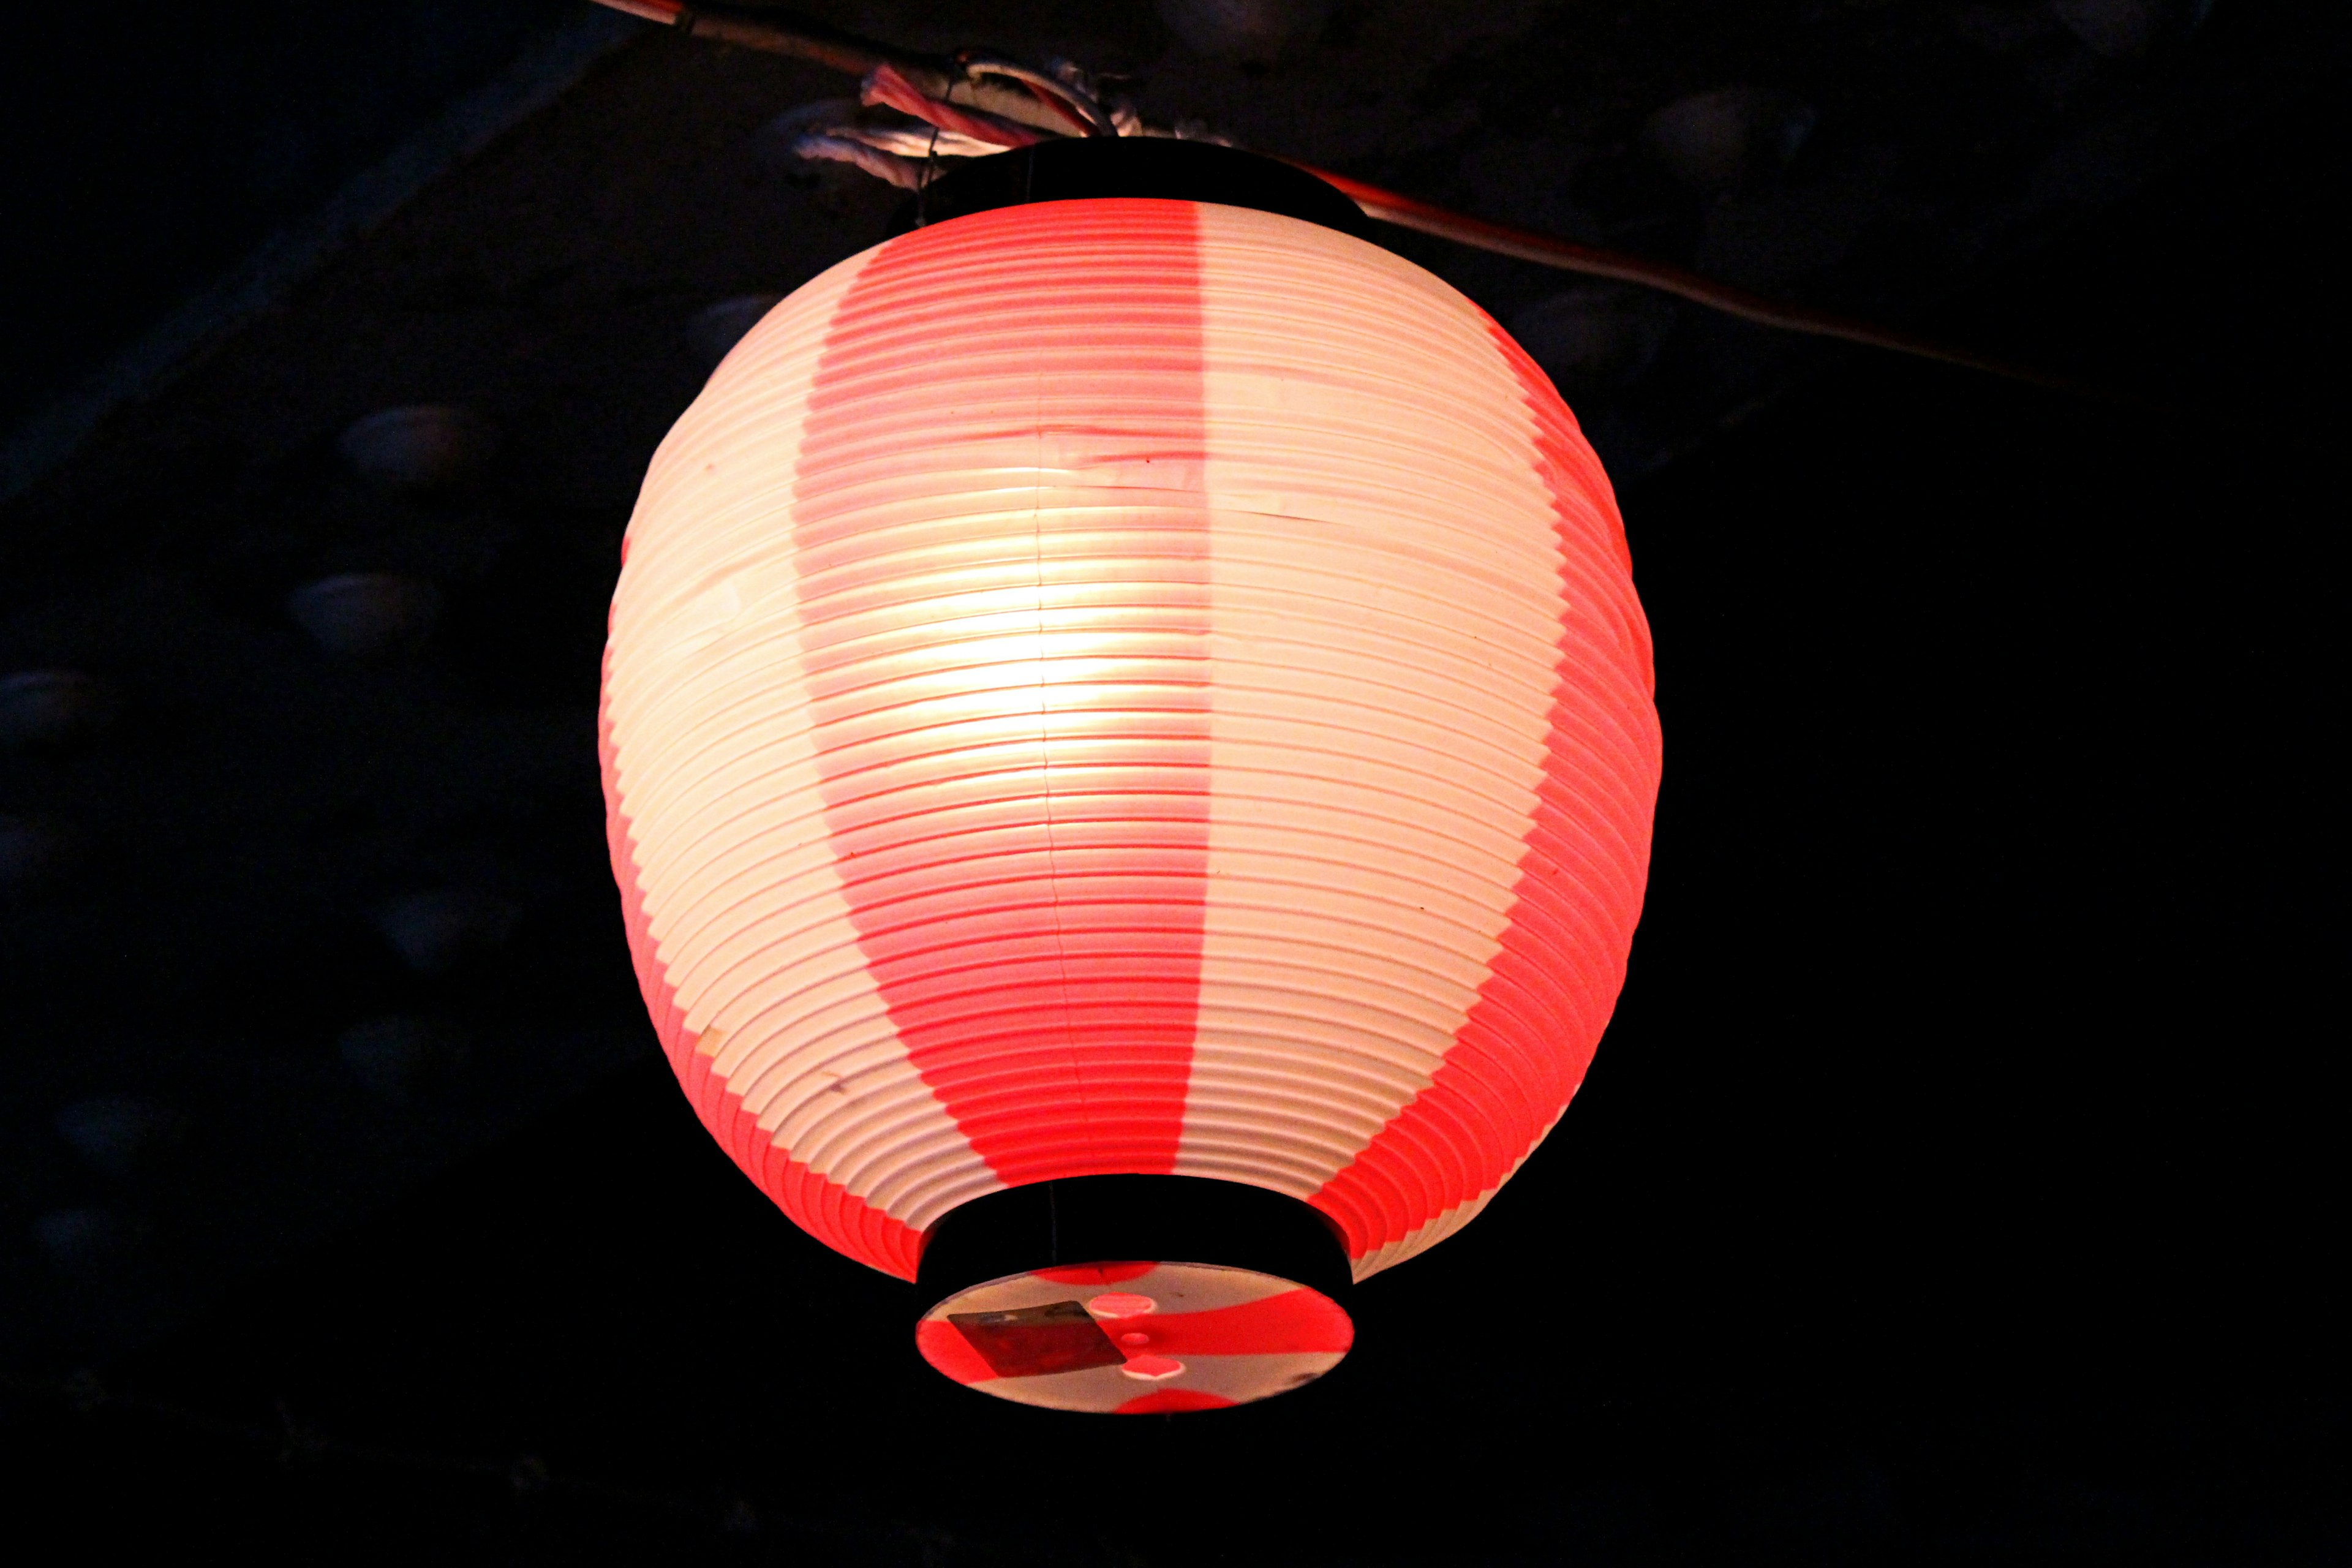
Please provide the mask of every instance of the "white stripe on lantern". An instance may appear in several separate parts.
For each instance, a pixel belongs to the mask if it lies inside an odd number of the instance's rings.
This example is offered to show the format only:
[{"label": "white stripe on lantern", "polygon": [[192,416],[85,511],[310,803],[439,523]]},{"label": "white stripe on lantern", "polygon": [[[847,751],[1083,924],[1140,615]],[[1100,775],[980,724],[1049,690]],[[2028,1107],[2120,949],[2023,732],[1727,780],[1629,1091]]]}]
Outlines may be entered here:
[{"label": "white stripe on lantern", "polygon": [[[910,1064],[862,955],[826,831],[809,720],[792,529],[793,461],[828,330],[870,251],[799,289],[740,342],[655,458],[632,525],[631,555],[638,564],[615,599],[610,697],[619,807],[629,819],[649,930],[688,1032],[780,1150],[875,1207],[919,1230],[958,1203],[999,1185]],[[730,383],[757,393],[726,399]]]},{"label": "white stripe on lantern", "polygon": [[[1212,556],[1211,826],[1199,1023],[1178,1170],[1311,1196],[1432,1079],[1498,952],[1543,772],[1562,605],[1552,500],[1537,471],[1529,418],[1475,308],[1423,270],[1347,236],[1251,210],[1202,208]],[[1418,1247],[1399,1243],[1360,1260],[1360,1273]]]}]

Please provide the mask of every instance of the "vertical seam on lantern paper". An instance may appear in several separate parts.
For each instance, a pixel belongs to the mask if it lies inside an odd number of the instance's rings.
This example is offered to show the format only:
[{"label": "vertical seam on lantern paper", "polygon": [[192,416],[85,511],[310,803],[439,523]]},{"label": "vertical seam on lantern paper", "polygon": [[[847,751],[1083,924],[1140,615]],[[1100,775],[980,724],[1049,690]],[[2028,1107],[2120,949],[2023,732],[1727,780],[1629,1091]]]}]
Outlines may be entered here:
[{"label": "vertical seam on lantern paper", "polygon": [[1051,904],[1061,1026],[1082,1122],[1092,1144],[1093,1121],[1084,1067],[1079,1058],[1071,1008],[1070,985],[1056,839],[1052,759],[1052,717],[1048,693],[1046,659],[1047,625],[1043,564],[1042,520],[1045,452],[1044,426],[1045,366],[1038,361],[1033,370],[1032,558],[1040,754],[1040,772],[1048,889]]}]

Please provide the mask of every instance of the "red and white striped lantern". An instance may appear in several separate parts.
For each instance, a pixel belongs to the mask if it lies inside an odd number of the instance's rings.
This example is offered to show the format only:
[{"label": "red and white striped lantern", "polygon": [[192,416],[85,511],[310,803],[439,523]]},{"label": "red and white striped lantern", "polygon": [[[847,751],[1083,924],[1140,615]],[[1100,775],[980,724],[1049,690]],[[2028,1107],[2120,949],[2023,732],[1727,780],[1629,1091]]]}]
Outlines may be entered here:
[{"label": "red and white striped lantern", "polygon": [[797,1224],[845,1256],[912,1279],[928,1230],[957,1206],[1008,1186],[1123,1173],[1207,1177],[1287,1194],[1328,1217],[1360,1279],[1430,1247],[1475,1215],[1564,1112],[1612,1011],[1643,898],[1660,752],[1648,635],[1604,473],[1545,376],[1486,314],[1429,272],[1357,237],[1273,211],[1125,197],[1013,205],[919,228],[845,261],[786,299],[733,351],[658,450],[630,527],[606,656],[602,733],[613,856],[644,992],[677,1074],[714,1137]]}]

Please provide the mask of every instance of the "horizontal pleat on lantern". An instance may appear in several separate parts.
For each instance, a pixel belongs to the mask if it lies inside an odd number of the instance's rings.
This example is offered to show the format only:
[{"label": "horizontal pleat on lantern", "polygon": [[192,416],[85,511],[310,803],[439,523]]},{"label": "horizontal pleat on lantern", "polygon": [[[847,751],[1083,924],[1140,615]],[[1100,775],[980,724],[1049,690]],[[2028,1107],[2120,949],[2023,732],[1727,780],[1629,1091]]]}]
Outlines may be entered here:
[{"label": "horizontal pleat on lantern", "polygon": [[922,228],[849,260],[790,297],[735,350],[657,454],[631,527],[607,659],[604,738],[615,856],[642,981],[671,1057],[713,1131],[799,1224],[855,1258],[908,1275],[922,1230],[961,1201],[1005,1185],[1094,1173],[1172,1173],[1249,1182],[1311,1201],[1339,1223],[1362,1274],[1426,1246],[1474,1214],[1562,1112],[1613,1006],[1641,900],[1659,752],[1645,633],[1607,481],[1550,387],[1486,316],[1430,274],[1370,245],[1286,216],[1181,202],[1041,203]]}]

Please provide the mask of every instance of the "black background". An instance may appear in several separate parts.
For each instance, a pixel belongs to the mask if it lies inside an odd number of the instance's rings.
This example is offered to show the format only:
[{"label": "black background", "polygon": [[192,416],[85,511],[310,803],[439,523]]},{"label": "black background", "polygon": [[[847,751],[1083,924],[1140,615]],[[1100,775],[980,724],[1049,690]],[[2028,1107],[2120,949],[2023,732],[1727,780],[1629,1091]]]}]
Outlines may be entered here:
[{"label": "black background", "polygon": [[911,1291],[830,1255],[772,1211],[703,1133],[657,1062],[629,1068],[329,1243],[305,1250],[165,1341],[10,1401],[5,1435],[17,1527],[100,1549],[201,1542],[374,1562],[446,1552],[862,1563],[2344,1562],[2339,1016],[2317,978],[2333,940],[2333,629],[2340,620],[2340,105],[2311,102],[1955,302],[1944,329],[2124,387],[2161,409],[2103,405],[1859,353],[1621,496],[1656,639],[1667,757],[1649,898],[1625,994],[1586,1089],[1543,1151],[1469,1230],[1359,1292],[1359,1350],[1304,1394],[1210,1416],[1085,1423],[973,1397],[922,1368],[907,1342]]},{"label": "black background", "polygon": [[0,68],[0,133],[16,151],[7,184],[8,223],[0,226],[0,264],[19,301],[0,321],[0,352],[11,372],[0,392],[0,423],[13,423],[131,340],[156,316],[397,143],[425,113],[502,65],[533,27],[567,10],[560,0],[338,0],[327,6],[281,0],[197,5],[131,0],[109,7],[34,5],[11,17]]}]

